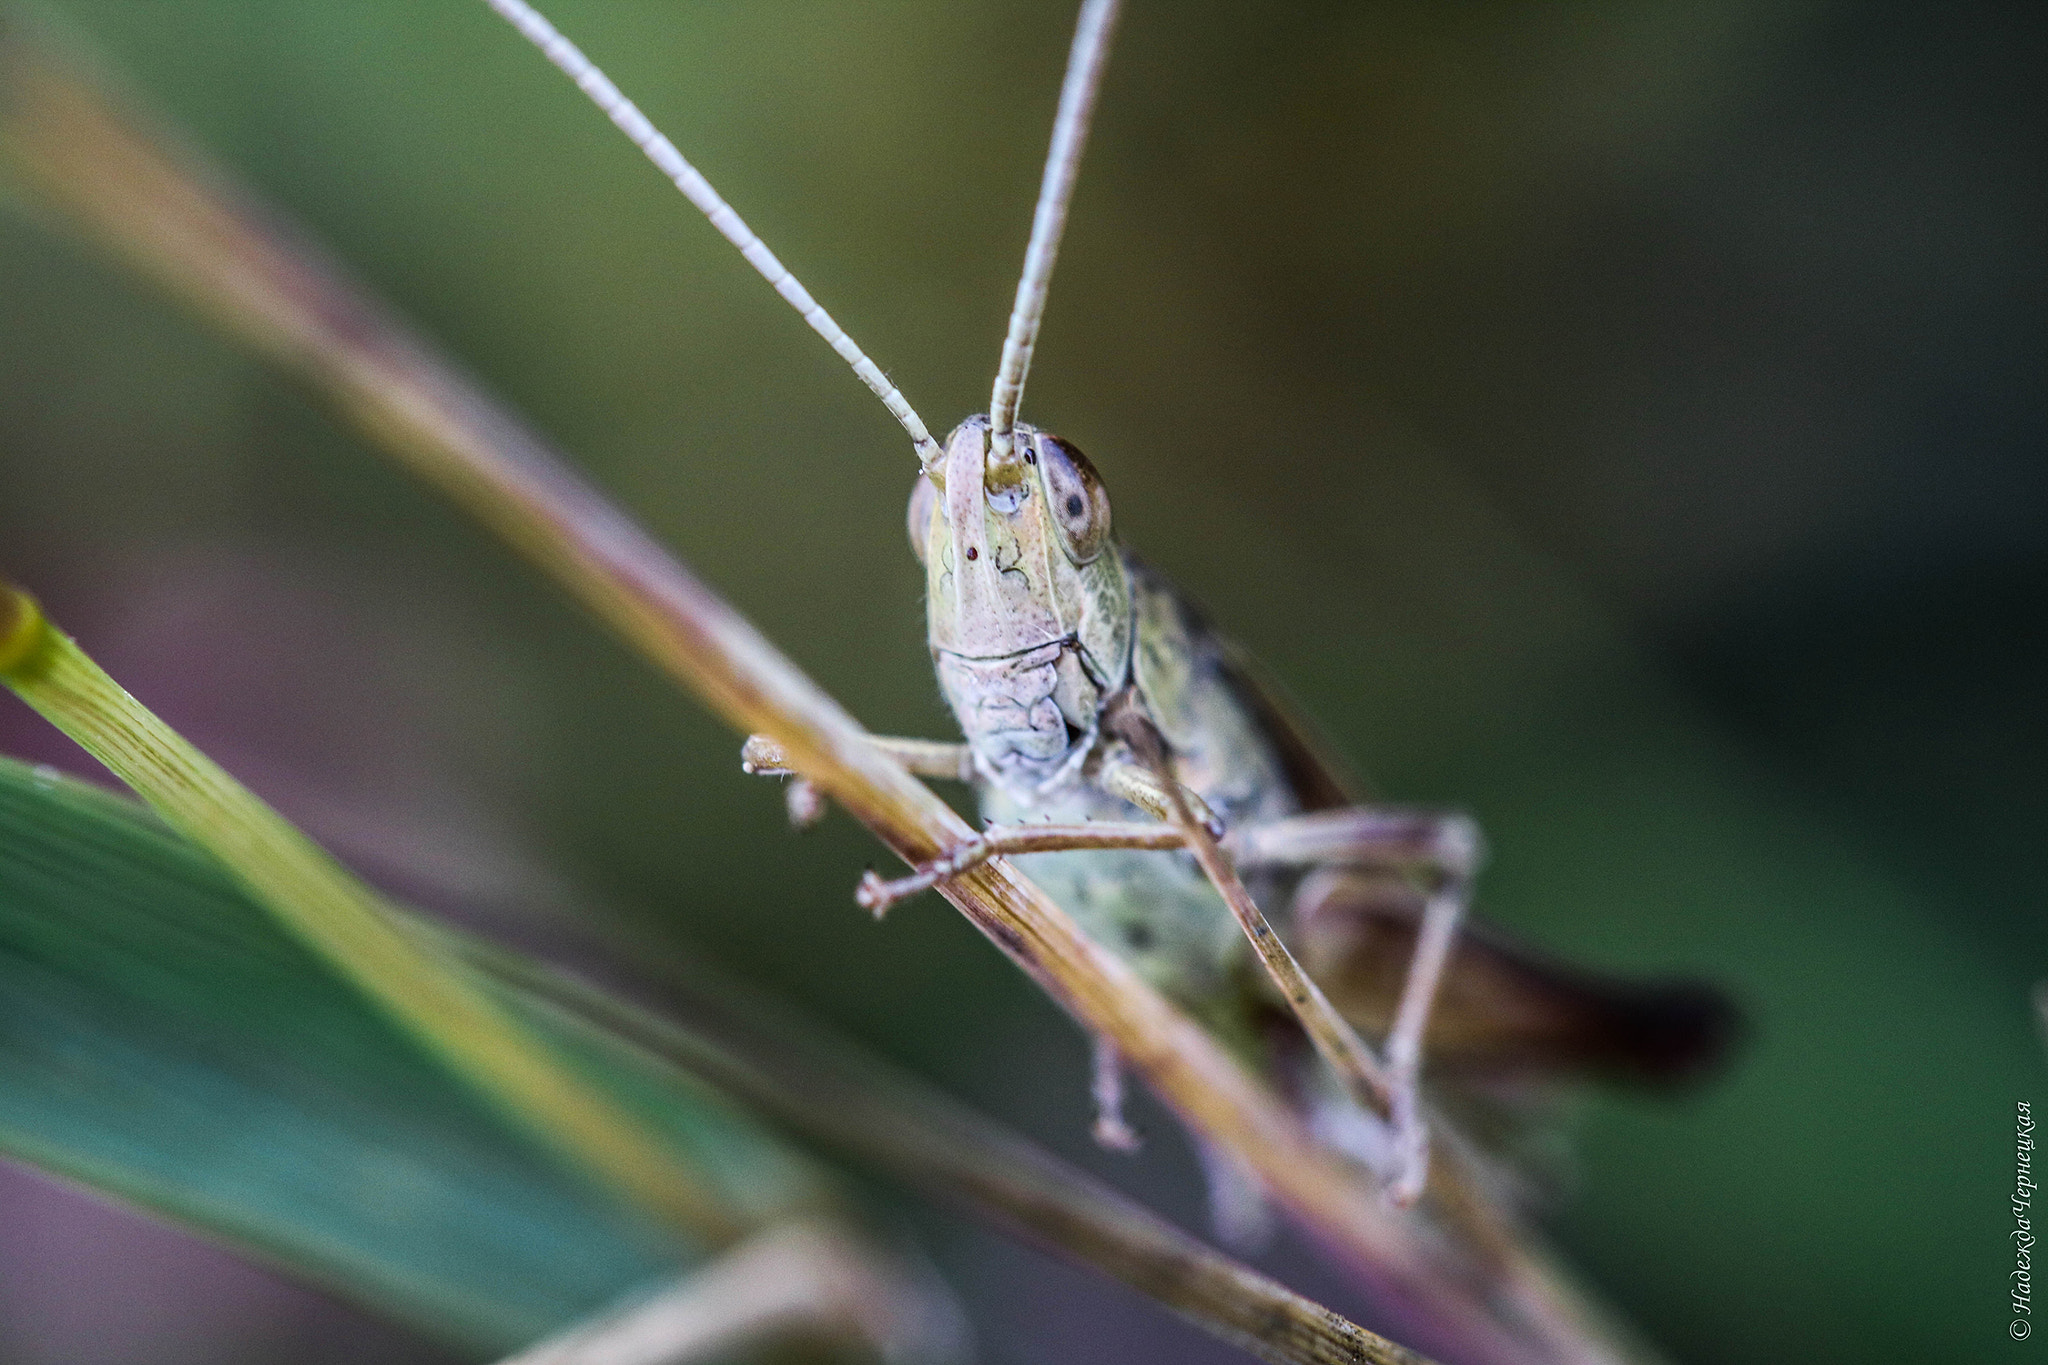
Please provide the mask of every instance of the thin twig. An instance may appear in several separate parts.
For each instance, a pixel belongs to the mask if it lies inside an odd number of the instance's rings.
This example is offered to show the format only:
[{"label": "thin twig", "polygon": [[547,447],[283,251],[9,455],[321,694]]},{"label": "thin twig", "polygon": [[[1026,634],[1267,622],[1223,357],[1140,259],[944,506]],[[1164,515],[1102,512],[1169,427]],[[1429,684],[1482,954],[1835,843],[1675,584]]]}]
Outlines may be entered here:
[{"label": "thin twig", "polygon": [[884,1361],[942,1360],[956,1352],[930,1348],[957,1344],[934,1340],[933,1325],[922,1321],[917,1285],[905,1285],[899,1272],[834,1223],[807,1219],[770,1227],[652,1294],[601,1313],[502,1360],[498,1365],[690,1365],[790,1337],[837,1343],[851,1339]]},{"label": "thin twig", "polygon": [[[16,33],[0,50],[0,158],[81,228],[261,352],[307,376],[367,433],[531,557],[584,604],[743,733],[764,732],[782,746],[799,770],[914,866],[972,837],[970,826],[866,738],[843,709],[657,543],[574,474],[559,457],[353,285],[322,254],[189,157],[167,153],[90,87]],[[1230,1149],[1277,1199],[1375,1285],[1388,1311],[1468,1362],[1605,1362],[1630,1358],[1580,1292],[1560,1278],[1504,1212],[1490,1211],[1515,1256],[1509,1275],[1483,1253],[1385,1208],[1354,1169],[1318,1144],[1275,1096],[1123,961],[1087,937],[1061,908],[1002,859],[953,878],[942,893],[1089,1031],[1108,1037],[1178,1116],[1208,1140]]]}]

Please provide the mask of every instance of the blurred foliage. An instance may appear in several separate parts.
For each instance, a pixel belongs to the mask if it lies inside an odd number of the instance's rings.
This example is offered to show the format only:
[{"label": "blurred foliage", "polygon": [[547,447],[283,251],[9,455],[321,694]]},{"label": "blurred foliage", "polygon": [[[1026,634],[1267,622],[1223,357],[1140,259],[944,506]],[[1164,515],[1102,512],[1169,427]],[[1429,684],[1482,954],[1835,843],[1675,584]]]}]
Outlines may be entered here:
[{"label": "blurred foliage", "polygon": [[[0,1000],[0,1149],[275,1261],[445,1341],[498,1356],[567,1326],[702,1257],[571,1169],[452,1078],[438,1058],[286,929],[202,851],[134,805],[42,769],[0,760]],[[829,1204],[826,1179],[706,1087],[595,1030],[577,1031],[506,989],[493,994],[599,1094],[631,1108],[688,1168],[749,1215],[769,1219]]]},{"label": "blurred foliage", "polygon": [[[2048,951],[2035,893],[2043,827],[2044,537],[2041,12],[2009,5],[1692,3],[1222,5],[1133,5],[1109,82],[1025,411],[1088,449],[1109,483],[1120,531],[1268,661],[1386,793],[1472,809],[1494,840],[1483,911],[1591,963],[1707,973],[1743,998],[1755,1035],[1725,1080],[1679,1102],[1603,1094],[1580,1116],[1578,1177],[1555,1222],[1570,1251],[1679,1360],[1988,1358],[2002,1348],[2011,1106],[2039,1094],[2043,1062],[2024,998]],[[796,843],[772,791],[737,775],[734,739],[617,648],[487,538],[341,433],[314,405],[73,247],[9,221],[0,237],[0,561],[152,706],[359,866],[418,897],[535,932],[557,888],[642,940],[699,946],[1072,1150],[1082,1129],[1083,1073],[1072,1030],[934,899],[866,924],[849,892],[873,846],[842,820]],[[881,409],[606,124],[475,1],[52,0],[149,102],[293,213],[562,444],[876,730],[948,733],[924,654],[918,576],[900,531],[910,453]],[[985,404],[1072,18],[1070,4],[561,2],[550,13],[642,103],[940,427]],[[947,1251],[997,1359],[1053,1358],[1075,1343],[1190,1360],[1185,1340],[1059,1306],[1072,1283],[960,1238]],[[1190,1211],[1185,1161],[1159,1141],[1123,1178]],[[0,748],[78,764],[19,712],[6,712]]]}]

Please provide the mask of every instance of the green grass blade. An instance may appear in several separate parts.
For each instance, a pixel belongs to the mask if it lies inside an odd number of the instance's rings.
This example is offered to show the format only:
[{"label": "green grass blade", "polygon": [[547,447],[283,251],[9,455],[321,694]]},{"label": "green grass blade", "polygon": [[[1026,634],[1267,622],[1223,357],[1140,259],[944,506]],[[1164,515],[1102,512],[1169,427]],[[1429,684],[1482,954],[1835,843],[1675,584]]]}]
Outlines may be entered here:
[{"label": "green grass blade", "polygon": [[[499,1353],[562,1327],[676,1265],[677,1246],[504,1122],[499,1111],[451,1080],[441,1062],[269,915],[211,859],[128,800],[0,758],[0,1152],[94,1187],[260,1256],[452,1343]],[[817,1172],[708,1092],[601,1034],[526,1020],[588,1085],[631,1112],[714,1186],[721,1203],[752,1223],[819,1203],[825,1184]]]},{"label": "green grass blade", "polygon": [[45,620],[33,598],[0,584],[0,679],[136,790],[167,822],[212,854],[288,927],[463,1077],[562,1153],[630,1201],[703,1241],[729,1241],[743,1226],[706,1183],[649,1134],[645,1125],[595,1090],[480,989],[463,968],[424,947],[392,921],[378,897],[290,824],[126,693],[73,642]]}]

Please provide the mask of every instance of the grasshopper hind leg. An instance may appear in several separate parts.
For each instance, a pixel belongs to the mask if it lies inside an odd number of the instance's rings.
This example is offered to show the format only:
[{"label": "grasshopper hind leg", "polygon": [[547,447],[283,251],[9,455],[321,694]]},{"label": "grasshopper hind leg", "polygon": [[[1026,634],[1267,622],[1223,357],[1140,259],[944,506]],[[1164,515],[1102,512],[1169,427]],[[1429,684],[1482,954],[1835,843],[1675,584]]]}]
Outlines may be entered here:
[{"label": "grasshopper hind leg", "polygon": [[[1467,912],[1471,882],[1482,856],[1483,842],[1475,823],[1461,814],[1362,806],[1323,811],[1261,823],[1234,832],[1228,844],[1237,864],[1248,867],[1309,867],[1348,866],[1384,870],[1422,888],[1423,906],[1383,1049],[1387,1111],[1392,1137],[1390,1196],[1401,1206],[1418,1199],[1427,1180],[1429,1141],[1420,1092],[1424,1045],[1447,966]],[[1297,926],[1302,920],[1298,905],[1291,919]]]}]

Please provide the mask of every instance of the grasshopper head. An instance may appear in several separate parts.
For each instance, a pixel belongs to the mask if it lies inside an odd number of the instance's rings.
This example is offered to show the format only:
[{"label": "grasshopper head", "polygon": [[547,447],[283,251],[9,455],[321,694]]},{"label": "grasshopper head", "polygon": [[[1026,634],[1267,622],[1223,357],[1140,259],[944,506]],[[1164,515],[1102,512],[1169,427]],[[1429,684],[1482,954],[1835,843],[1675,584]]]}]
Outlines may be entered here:
[{"label": "grasshopper head", "polygon": [[989,419],[977,416],[961,424],[947,440],[944,460],[919,478],[909,506],[911,544],[927,570],[929,638],[943,689],[986,776],[1018,791],[1038,790],[1076,770],[1095,740],[1100,703],[1124,683],[1130,663],[1132,607],[1122,561],[1111,541],[1109,500],[1091,464],[1078,448],[1024,424],[1015,429],[1012,459],[992,460]]}]

